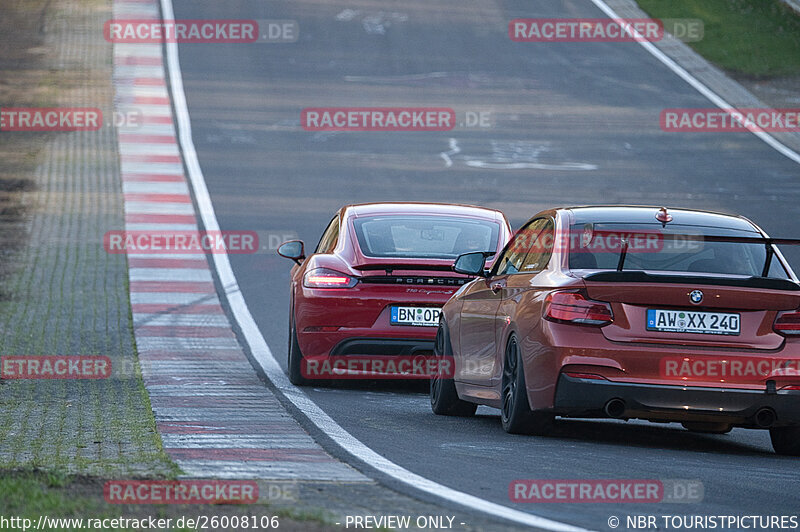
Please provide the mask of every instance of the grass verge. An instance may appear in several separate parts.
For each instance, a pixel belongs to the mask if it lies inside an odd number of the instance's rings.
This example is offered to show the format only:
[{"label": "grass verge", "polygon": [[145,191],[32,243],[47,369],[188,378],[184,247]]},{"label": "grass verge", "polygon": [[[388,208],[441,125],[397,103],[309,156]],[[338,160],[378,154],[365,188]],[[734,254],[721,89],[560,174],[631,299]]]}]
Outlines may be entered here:
[{"label": "grass verge", "polygon": [[35,528],[41,516],[47,516],[47,530],[78,530],[95,529],[96,520],[108,520],[102,530],[140,530],[146,526],[137,528],[130,522],[126,523],[121,521],[114,527],[113,519],[141,520],[154,519],[171,519],[169,530],[195,530],[195,527],[179,526],[180,518],[197,520],[199,516],[208,516],[208,530],[223,530],[233,528],[220,526],[231,522],[220,519],[217,527],[211,526],[213,517],[245,517],[256,518],[266,523],[274,516],[280,530],[318,532],[334,529],[322,513],[315,511],[298,511],[292,508],[259,503],[244,505],[127,505],[108,504],[103,497],[103,488],[105,481],[96,477],[72,476],[54,471],[23,470],[11,472],[5,472],[0,480],[0,516],[8,520],[16,517],[17,521],[0,522],[0,528],[22,529],[28,519],[28,529]]},{"label": "grass verge", "polygon": [[687,43],[707,59],[733,74],[754,79],[763,79],[800,75],[800,16],[780,0],[637,0],[641,8],[654,18],[700,18],[704,24],[704,37],[701,41]]}]

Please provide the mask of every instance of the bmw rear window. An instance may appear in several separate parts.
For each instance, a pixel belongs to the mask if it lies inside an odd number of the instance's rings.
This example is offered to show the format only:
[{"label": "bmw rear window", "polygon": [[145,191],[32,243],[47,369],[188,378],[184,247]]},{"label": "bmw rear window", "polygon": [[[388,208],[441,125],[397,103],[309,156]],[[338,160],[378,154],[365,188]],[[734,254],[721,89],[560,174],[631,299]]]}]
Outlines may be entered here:
[{"label": "bmw rear window", "polygon": [[364,255],[372,257],[453,259],[461,254],[476,251],[496,251],[501,226],[493,221],[447,216],[424,215],[416,216],[405,216],[399,215],[359,218],[354,221],[354,227],[360,248]]},{"label": "bmw rear window", "polygon": [[[568,238],[570,269],[587,269],[616,270],[620,259],[623,239],[629,243],[622,268],[627,271],[653,271],[751,276],[761,276],[766,258],[766,248],[764,244],[756,243],[702,241],[694,239],[705,236],[761,238],[758,233],[741,230],[671,224],[665,228],[658,224],[642,224],[590,223],[572,225]],[[788,279],[788,275],[777,258],[772,257],[769,277]]]}]

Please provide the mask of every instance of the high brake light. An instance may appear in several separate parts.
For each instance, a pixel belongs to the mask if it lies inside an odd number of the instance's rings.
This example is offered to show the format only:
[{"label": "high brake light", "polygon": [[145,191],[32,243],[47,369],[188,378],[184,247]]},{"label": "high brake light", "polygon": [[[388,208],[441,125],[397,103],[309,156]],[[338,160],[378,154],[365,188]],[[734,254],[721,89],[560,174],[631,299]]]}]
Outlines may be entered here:
[{"label": "high brake light", "polygon": [[779,333],[785,335],[800,335],[800,311],[796,310],[792,310],[788,311],[779,312],[774,323],[774,330]]},{"label": "high brake light", "polygon": [[613,313],[609,303],[588,299],[578,291],[559,291],[548,294],[545,300],[545,320],[595,326],[603,326],[609,324],[613,321]]},{"label": "high brake light", "polygon": [[357,279],[337,271],[325,268],[316,268],[307,272],[304,277],[303,282],[304,287],[311,288],[351,288],[357,284]]}]

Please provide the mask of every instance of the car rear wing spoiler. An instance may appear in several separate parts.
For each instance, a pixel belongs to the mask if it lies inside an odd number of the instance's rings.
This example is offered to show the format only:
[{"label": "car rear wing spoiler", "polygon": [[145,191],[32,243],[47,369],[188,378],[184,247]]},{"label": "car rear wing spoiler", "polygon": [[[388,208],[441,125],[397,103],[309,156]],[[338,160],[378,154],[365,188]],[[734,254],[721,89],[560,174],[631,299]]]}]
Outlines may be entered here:
[{"label": "car rear wing spoiler", "polygon": [[[767,278],[775,251],[774,245],[800,245],[800,239],[760,237],[721,236],[709,235],[685,234],[665,234],[659,233],[659,238],[665,241],[683,241],[716,242],[758,244],[764,245],[766,250],[766,256],[762,271],[761,278]],[[617,272],[622,272],[629,245],[628,239],[622,239],[621,244],[621,249],[617,268]]]},{"label": "car rear wing spoiler", "polygon": [[452,272],[452,264],[440,264],[442,265],[426,264],[398,263],[382,263],[380,264],[365,264],[352,266],[355,269],[361,271],[382,271],[391,272],[395,270],[406,270],[429,271],[441,271]]},{"label": "car rear wing spoiler", "polygon": [[792,280],[762,277],[743,277],[739,278],[702,275],[670,275],[652,274],[642,271],[627,270],[629,271],[604,271],[592,273],[583,277],[583,281],[600,282],[653,283],[678,284],[695,284],[725,286],[732,286],[761,289],[789,291],[800,291],[800,285]]}]

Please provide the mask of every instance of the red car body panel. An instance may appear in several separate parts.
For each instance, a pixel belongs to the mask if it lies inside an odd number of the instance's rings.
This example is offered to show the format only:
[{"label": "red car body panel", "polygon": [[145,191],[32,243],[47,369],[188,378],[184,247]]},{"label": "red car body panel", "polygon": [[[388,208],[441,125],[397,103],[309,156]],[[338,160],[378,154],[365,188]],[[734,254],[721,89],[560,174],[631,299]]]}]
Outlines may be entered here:
[{"label": "red car body panel", "polygon": [[[337,214],[340,231],[334,247],[329,252],[312,254],[291,270],[291,292],[292,312],[300,349],[304,359],[323,359],[333,355],[369,355],[372,349],[383,346],[383,354],[414,355],[419,353],[430,354],[437,327],[402,326],[389,324],[389,307],[394,304],[440,308],[462,284],[471,278],[452,272],[452,259],[408,258],[383,258],[366,256],[360,249],[353,224],[357,218],[399,215],[416,215],[457,217],[494,222],[499,226],[496,252],[503,247],[511,234],[511,229],[503,214],[495,210],[463,205],[415,203],[376,203],[342,207]],[[353,288],[317,289],[303,286],[304,274],[316,268],[326,268],[360,279]]]},{"label": "red car body panel", "polygon": [[[566,372],[592,375],[590,379],[575,379],[575,390],[589,390],[592,384],[604,385],[610,394],[641,390],[646,398],[624,416],[664,421],[721,421],[741,426],[752,426],[751,416],[760,403],[757,396],[775,384],[777,401],[791,394],[795,411],[779,414],[777,424],[800,424],[800,375],[772,368],[766,375],[671,375],[664,371],[665,361],[698,360],[723,361],[727,364],[764,360],[773,366],[800,360],[800,337],[783,336],[772,329],[778,312],[800,308],[800,291],[707,284],[701,277],[695,282],[646,283],[600,282],[584,279],[588,271],[569,269],[566,251],[554,248],[546,268],[536,273],[517,273],[477,279],[462,287],[442,309],[455,361],[455,386],[460,399],[501,408],[503,361],[507,342],[512,332],[518,339],[530,409],[589,418],[602,415],[597,408],[579,407],[580,398],[566,397],[557,390]],[[645,312],[652,307],[740,313],[742,331],[736,336],[651,331],[645,328]],[[613,313],[613,322],[602,327],[552,321],[544,318],[546,295],[559,290],[579,290],[593,300],[609,303]],[[581,211],[581,219],[650,221],[656,208],[608,207],[594,208],[555,209],[537,214],[534,218],[552,218],[556,243],[575,222],[575,212]],[[683,210],[673,211],[674,223],[752,231],[755,236],[767,236],[755,225],[741,217]],[[679,404],[680,390],[698,391],[696,404]],[[702,307],[692,307],[687,296],[697,288],[705,294]],[[779,252],[773,257],[786,271],[787,279],[796,283],[797,279]],[[725,401],[735,393],[742,394],[730,404]],[[752,396],[755,406],[751,408],[746,399]],[[785,387],[798,385],[797,392]],[[516,236],[508,244],[510,249]]]}]

